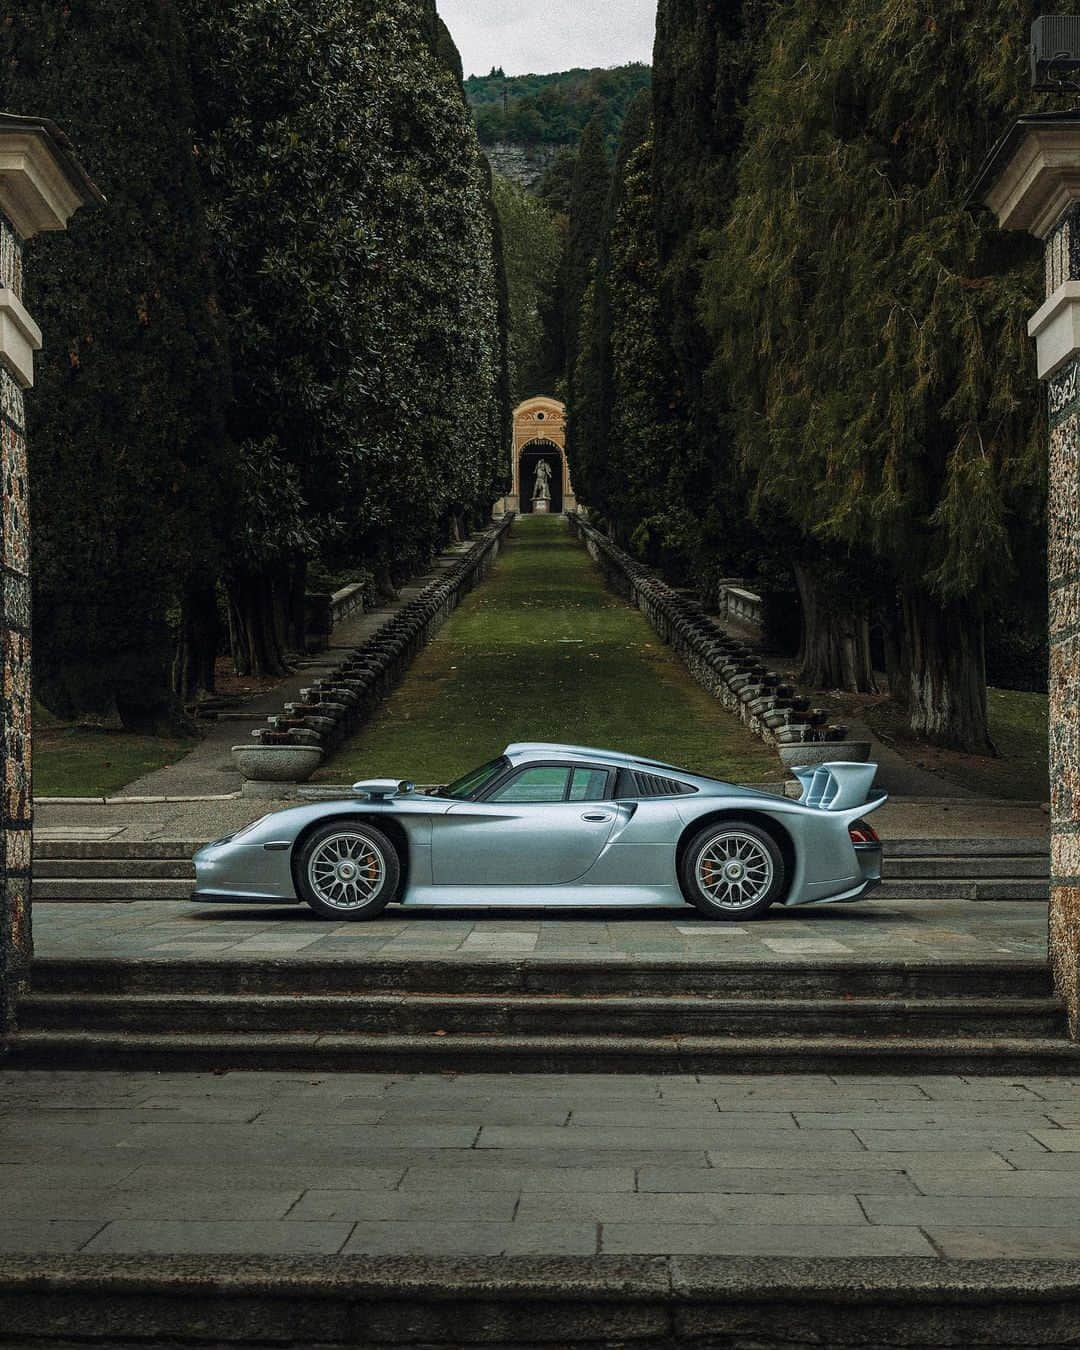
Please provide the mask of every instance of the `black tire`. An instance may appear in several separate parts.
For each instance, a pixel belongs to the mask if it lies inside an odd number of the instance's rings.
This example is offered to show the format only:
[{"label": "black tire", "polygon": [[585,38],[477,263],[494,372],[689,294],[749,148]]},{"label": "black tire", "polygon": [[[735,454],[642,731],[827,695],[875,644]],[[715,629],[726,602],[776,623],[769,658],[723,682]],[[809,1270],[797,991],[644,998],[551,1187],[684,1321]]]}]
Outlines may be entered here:
[{"label": "black tire", "polygon": [[[737,819],[715,821],[698,832],[683,852],[679,867],[679,878],[686,899],[703,914],[714,919],[737,922],[760,918],[785,891],[786,869],[782,853],[774,838],[759,826]],[[716,880],[712,886],[707,883],[711,875]],[[735,871],[736,864],[742,869],[741,874]]]},{"label": "black tire", "polygon": [[307,837],[294,859],[294,878],[299,896],[320,917],[341,921],[361,921],[377,917],[397,895],[402,868],[394,844],[382,831],[366,822],[357,820],[334,820],[319,827]]}]

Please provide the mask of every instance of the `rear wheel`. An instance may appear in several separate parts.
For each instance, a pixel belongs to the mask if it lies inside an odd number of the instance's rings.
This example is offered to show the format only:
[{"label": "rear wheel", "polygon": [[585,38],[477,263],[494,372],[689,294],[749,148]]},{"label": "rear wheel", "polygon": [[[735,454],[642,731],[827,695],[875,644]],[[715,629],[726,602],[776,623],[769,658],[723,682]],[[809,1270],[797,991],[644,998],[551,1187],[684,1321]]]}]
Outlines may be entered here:
[{"label": "rear wheel", "polygon": [[296,885],[301,898],[320,916],[339,920],[358,921],[378,916],[395,897],[400,879],[400,863],[393,844],[381,830],[362,822],[333,821],[315,830],[303,844],[296,861]]},{"label": "rear wheel", "polygon": [[680,878],[686,898],[701,912],[713,918],[736,921],[759,918],[783,892],[786,877],[783,856],[773,837],[758,826],[742,821],[717,821],[696,834],[682,856]]}]

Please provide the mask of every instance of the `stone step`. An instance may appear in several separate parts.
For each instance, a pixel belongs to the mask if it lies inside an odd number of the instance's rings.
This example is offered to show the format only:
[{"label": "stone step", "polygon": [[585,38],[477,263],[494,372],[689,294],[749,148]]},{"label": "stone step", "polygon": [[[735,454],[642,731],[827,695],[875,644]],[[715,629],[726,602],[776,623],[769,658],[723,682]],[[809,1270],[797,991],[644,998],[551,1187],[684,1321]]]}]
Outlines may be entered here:
[{"label": "stone step", "polygon": [[122,881],[143,881],[169,879],[187,881],[189,891],[193,888],[195,876],[194,868],[190,858],[102,859],[39,859],[34,862],[33,871],[36,887],[41,881],[61,879]]},{"label": "stone step", "polygon": [[125,902],[155,900],[183,900],[191,898],[193,881],[163,878],[45,878],[40,880],[35,877],[33,884],[33,902]]},{"label": "stone step", "polygon": [[199,1035],[87,1030],[33,1030],[18,1032],[11,1042],[9,1062],[13,1067],[172,1071],[426,1072],[762,1073],[1079,1074],[1080,1046],[1062,1037],[966,1037],[810,1036],[758,1037],[571,1035],[552,1037],[516,1035],[416,1035],[300,1032],[271,1034],[246,1032]]},{"label": "stone step", "polygon": [[430,1036],[478,1034],[554,1038],[608,1035],[618,1037],[750,1036],[761,1037],[884,1036],[907,1039],[928,1036],[1044,1037],[1065,1034],[1064,1010],[1058,999],[934,999],[814,998],[605,997],[385,994],[351,995],[213,995],[53,994],[31,993],[20,1002],[20,1026],[29,1031],[71,1029],[175,1035],[225,1033],[344,1035],[354,1034]]},{"label": "stone step", "polygon": [[8,1345],[47,1347],[130,1346],[293,1348],[318,1345],[325,1350],[378,1346],[407,1350],[463,1350],[464,1346],[504,1350],[566,1350],[571,1347],[637,1347],[641,1350],[702,1350],[707,1346],[895,1346],[1075,1347],[1080,1314],[1080,1264],[1074,1259],[952,1261],[900,1256],[831,1258],[666,1255],[382,1257],[375,1255],[107,1255],[6,1255],[0,1275],[0,1320]]},{"label": "stone step", "polygon": [[977,879],[1048,878],[1050,870],[1050,855],[1030,855],[981,857],[947,856],[934,857],[895,856],[888,852],[883,863],[889,880],[917,879],[922,880],[956,879],[971,880]]},{"label": "stone step", "polygon": [[886,862],[886,877],[870,895],[867,901],[915,900],[1029,901],[1046,903],[1049,898],[1049,880],[1043,879],[1000,877],[968,880],[958,879],[891,879],[888,875]]},{"label": "stone step", "polygon": [[332,996],[343,998],[374,994],[466,996],[471,995],[574,997],[702,997],[772,1000],[780,990],[787,999],[1047,999],[1053,992],[1046,960],[1032,957],[976,962],[859,961],[855,960],[691,963],[667,959],[628,961],[596,959],[562,960],[539,957],[491,957],[472,960],[411,957],[330,960],[294,955],[276,958],[186,960],[106,958],[37,958],[31,970],[34,995],[161,995]]},{"label": "stone step", "polygon": [[914,838],[888,839],[884,841],[887,856],[891,858],[910,857],[926,858],[935,857],[992,857],[1049,856],[1050,846],[1048,837],[1002,836],[998,837],[950,838]]},{"label": "stone step", "polygon": [[124,861],[139,859],[152,860],[165,859],[190,860],[195,852],[207,841],[200,839],[162,841],[152,840],[123,841],[118,839],[61,839],[38,836],[34,840],[34,861],[75,859]]}]

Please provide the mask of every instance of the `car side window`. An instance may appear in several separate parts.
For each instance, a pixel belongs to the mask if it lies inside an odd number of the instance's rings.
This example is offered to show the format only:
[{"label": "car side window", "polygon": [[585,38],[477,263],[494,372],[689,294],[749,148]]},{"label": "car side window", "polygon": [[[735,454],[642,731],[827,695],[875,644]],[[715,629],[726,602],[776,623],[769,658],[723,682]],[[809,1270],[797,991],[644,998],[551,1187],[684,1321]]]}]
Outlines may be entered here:
[{"label": "car side window", "polygon": [[608,771],[600,769],[577,768],[573,770],[568,800],[578,802],[601,801],[607,798]]},{"label": "car side window", "polygon": [[488,801],[514,804],[533,803],[557,803],[565,800],[570,770],[567,766],[537,765],[522,770],[492,792]]}]

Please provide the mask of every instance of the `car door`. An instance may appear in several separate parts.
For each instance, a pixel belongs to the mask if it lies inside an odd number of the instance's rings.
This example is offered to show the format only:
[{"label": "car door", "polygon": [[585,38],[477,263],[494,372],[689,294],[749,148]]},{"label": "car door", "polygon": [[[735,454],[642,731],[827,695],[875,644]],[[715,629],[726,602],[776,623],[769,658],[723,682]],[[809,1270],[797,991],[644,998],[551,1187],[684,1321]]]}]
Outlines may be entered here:
[{"label": "car door", "polygon": [[525,765],[495,784],[482,801],[457,803],[433,823],[432,858],[435,885],[528,886],[569,884],[586,873],[598,858],[614,828],[618,811],[609,799],[612,776],[606,767],[550,763]]}]

